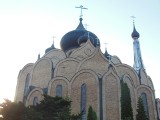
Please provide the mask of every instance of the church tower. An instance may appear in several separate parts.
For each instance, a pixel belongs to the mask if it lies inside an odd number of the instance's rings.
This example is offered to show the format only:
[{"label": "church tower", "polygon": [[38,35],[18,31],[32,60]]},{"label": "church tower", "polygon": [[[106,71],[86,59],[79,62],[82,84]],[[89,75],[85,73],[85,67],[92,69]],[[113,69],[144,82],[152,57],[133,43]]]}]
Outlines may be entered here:
[{"label": "church tower", "polygon": [[144,67],[141,54],[140,45],[138,38],[140,37],[139,33],[137,32],[135,27],[134,20],[133,23],[133,31],[131,35],[133,39],[133,43],[134,57],[134,65],[133,66],[137,73],[139,74],[141,69],[144,69]]}]

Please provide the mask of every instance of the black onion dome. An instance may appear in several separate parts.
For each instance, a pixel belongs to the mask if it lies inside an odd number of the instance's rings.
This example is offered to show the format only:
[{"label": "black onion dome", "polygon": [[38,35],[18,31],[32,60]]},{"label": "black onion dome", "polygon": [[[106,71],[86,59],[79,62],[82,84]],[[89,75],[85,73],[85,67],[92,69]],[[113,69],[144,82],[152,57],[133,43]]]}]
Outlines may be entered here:
[{"label": "black onion dome", "polygon": [[[60,45],[61,43],[61,47],[63,51],[67,51],[74,48],[78,48],[79,47],[81,42],[86,42],[88,39],[89,38],[85,36],[88,34],[89,34],[88,36],[94,40],[91,40],[92,44],[96,47],[98,42],[100,41],[98,40],[96,35],[91,32],[87,31],[84,27],[82,23],[82,20],[84,19],[80,18],[80,22],[77,28],[76,29],[76,30],[71,31],[67,33],[62,37],[61,41]],[[84,36],[83,37],[83,41],[81,37]],[[81,41],[80,39],[81,38]]]},{"label": "black onion dome", "polygon": [[46,49],[45,52],[46,53],[54,49],[56,49],[54,45],[54,44],[53,42],[52,46]]},{"label": "black onion dome", "polygon": [[107,50],[105,50],[104,56],[109,60],[110,60],[112,56],[109,54]]},{"label": "black onion dome", "polygon": [[135,28],[135,24],[133,30],[133,31],[131,35],[134,40],[134,38],[138,39],[140,35],[139,34],[136,30]]},{"label": "black onion dome", "polygon": [[96,47],[96,46],[100,46],[98,45],[99,41],[100,40],[98,40],[96,35],[88,31],[84,34],[84,35],[79,37],[77,41],[79,46],[81,44],[87,42],[87,40],[90,40],[92,44]]},{"label": "black onion dome", "polygon": [[[87,39],[88,41],[89,39],[94,46],[94,39],[89,35],[88,35],[85,33],[84,35],[79,37],[78,40],[78,44],[81,45],[83,43],[87,42]],[[88,32],[88,34],[89,34],[89,33]]]}]

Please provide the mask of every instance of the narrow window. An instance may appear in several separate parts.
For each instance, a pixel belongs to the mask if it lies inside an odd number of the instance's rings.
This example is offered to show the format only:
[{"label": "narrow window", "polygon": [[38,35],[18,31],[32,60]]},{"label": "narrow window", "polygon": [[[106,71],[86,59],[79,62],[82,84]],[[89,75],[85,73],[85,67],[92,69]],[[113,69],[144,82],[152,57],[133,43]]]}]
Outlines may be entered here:
[{"label": "narrow window", "polygon": [[84,84],[86,83],[82,84],[81,89],[81,108],[82,116],[82,120],[86,120],[86,99],[87,93],[86,95],[87,91],[86,84]]},{"label": "narrow window", "polygon": [[61,97],[62,97],[62,85],[57,85],[56,88],[56,96]]},{"label": "narrow window", "polygon": [[147,98],[147,97],[146,93],[142,93],[141,96],[143,103],[146,114],[149,119],[148,105]]},{"label": "narrow window", "polygon": [[30,76],[29,72],[26,77],[25,85],[24,92],[24,96],[26,96],[28,92],[29,88]]},{"label": "narrow window", "polygon": [[38,103],[38,98],[36,97],[34,97],[33,102],[33,106],[36,106]]}]

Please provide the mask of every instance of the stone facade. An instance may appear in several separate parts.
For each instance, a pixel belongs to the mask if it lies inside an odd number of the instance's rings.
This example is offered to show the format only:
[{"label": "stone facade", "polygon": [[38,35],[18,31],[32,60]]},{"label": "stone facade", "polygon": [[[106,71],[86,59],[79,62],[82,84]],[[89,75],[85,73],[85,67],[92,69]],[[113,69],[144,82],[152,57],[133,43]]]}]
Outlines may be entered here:
[{"label": "stone facade", "polygon": [[[71,109],[72,107],[72,113],[76,114],[81,112],[82,96],[82,85],[86,84],[86,93],[85,100],[86,106],[85,108],[87,112],[90,105],[96,112],[99,120],[121,120],[121,103],[120,101],[121,97],[121,93],[120,82],[123,80],[128,86],[130,90],[132,106],[134,116],[134,120],[136,119],[136,113],[138,97],[142,95],[143,92],[146,96],[147,102],[147,107],[149,114],[150,120],[157,120],[157,115],[154,91],[154,89],[151,78],[146,74],[145,70],[141,70],[140,77],[134,69],[130,66],[122,63],[117,56],[112,56],[110,60],[102,53],[99,46],[94,46],[90,39],[88,39],[84,42],[79,47],[65,51],[58,49],[53,49],[48,52],[34,63],[30,63],[23,67],[18,76],[17,86],[16,90],[15,101],[21,101],[27,105],[33,105],[35,98],[38,99],[38,102],[43,99],[43,94],[47,94],[51,96],[56,96],[59,91],[62,97],[67,97],[71,98],[72,102]],[[158,100],[157,105],[158,113],[160,116],[160,103]],[[57,88],[58,84],[61,86],[59,90]]]}]

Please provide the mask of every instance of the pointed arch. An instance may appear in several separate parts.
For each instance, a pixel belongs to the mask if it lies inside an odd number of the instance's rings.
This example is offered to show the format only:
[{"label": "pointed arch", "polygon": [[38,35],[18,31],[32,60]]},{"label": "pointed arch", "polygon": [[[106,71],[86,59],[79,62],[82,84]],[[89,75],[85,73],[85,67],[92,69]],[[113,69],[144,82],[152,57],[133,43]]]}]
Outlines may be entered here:
[{"label": "pointed arch", "polygon": [[76,73],[76,69],[79,64],[79,61],[73,58],[67,58],[63,60],[62,60],[59,62],[58,62],[56,67],[54,71],[54,77],[58,77],[62,76],[66,78],[70,81],[72,78]]},{"label": "pointed arch", "polygon": [[42,58],[36,62],[34,66],[33,71],[31,83],[34,87],[35,86],[42,88],[46,88],[48,84],[48,83],[52,78],[52,69],[53,71],[52,67],[52,63],[51,59],[47,58]]},{"label": "pointed arch", "polygon": [[154,91],[149,87],[145,85],[141,85],[136,88],[137,95],[137,99],[138,101],[138,97],[142,97],[142,95],[144,100],[144,104],[146,104],[146,108],[148,104],[148,116],[150,120],[152,120],[156,119],[156,114],[157,116],[156,109],[155,103],[156,105],[155,100]]},{"label": "pointed arch", "polygon": [[[76,74],[72,79],[70,83],[72,84],[70,84],[71,96],[72,105],[71,107],[73,114],[81,113],[81,98],[82,88],[85,92],[86,91],[86,97],[87,100],[86,105],[86,109],[87,110],[88,110],[89,106],[92,106],[95,111],[96,111],[98,119],[99,117],[99,101],[100,103],[99,98],[99,81],[98,77],[94,71],[90,70],[82,70],[77,73]],[[86,90],[85,89],[85,84],[86,86]],[[86,111],[86,115],[87,113],[87,111]]]},{"label": "pointed arch", "polygon": [[[66,96],[70,97],[69,92],[69,82],[66,78],[62,77],[57,77],[53,78],[53,79],[49,81],[48,86],[48,93],[47,94],[53,97],[57,96],[59,94],[60,95],[61,93],[61,97],[65,97]],[[60,87],[61,85],[62,87],[63,88]],[[59,87],[57,86],[60,85]]]},{"label": "pointed arch", "polygon": [[120,104],[120,80],[117,74],[113,69],[110,69],[102,78],[102,86],[103,102],[103,118],[104,120],[108,119],[115,120],[119,120],[121,119]]},{"label": "pointed arch", "polygon": [[[80,62],[78,67],[77,68],[77,72],[84,69],[89,69],[94,71],[98,74],[99,74],[101,75],[106,74],[104,73],[108,71],[109,61],[106,57],[105,59],[105,56],[104,56],[99,48],[96,48],[96,49],[92,55],[88,57],[81,61]],[[112,66],[115,66],[112,64],[111,62]]]},{"label": "pointed arch", "polygon": [[134,87],[138,87],[136,86],[140,85],[139,77],[138,76],[135,70],[130,66],[126,64],[117,64],[116,67],[116,69],[119,74],[119,76],[124,76],[122,75],[128,74],[133,82],[134,83]]},{"label": "pointed arch", "polygon": [[21,69],[23,70],[20,70],[18,77],[17,85],[16,88],[15,101],[17,102],[21,101],[21,103],[24,99],[24,95],[25,91],[24,93],[25,88],[24,90],[26,84],[27,76],[27,75],[30,76],[27,74],[31,74],[33,69],[34,64],[32,63],[30,63],[26,65]]},{"label": "pointed arch", "polygon": [[[44,94],[42,89],[40,88],[34,88],[28,95],[27,97],[26,106],[35,105],[32,103],[36,103],[37,101],[37,103],[43,99],[43,94]],[[37,98],[36,99],[36,97],[37,97]]]}]

